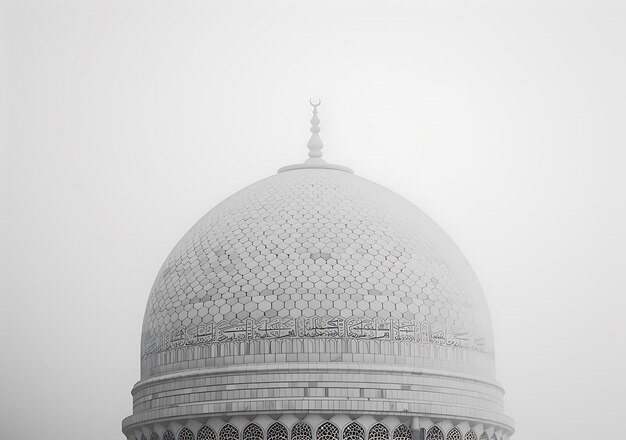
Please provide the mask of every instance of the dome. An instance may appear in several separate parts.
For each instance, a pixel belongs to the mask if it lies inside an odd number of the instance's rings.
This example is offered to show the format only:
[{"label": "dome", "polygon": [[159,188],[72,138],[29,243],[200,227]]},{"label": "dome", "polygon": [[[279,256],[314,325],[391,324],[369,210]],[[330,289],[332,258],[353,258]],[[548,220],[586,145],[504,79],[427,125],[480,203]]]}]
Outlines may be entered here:
[{"label": "dome", "polygon": [[[280,341],[281,345],[298,340],[355,343],[373,354],[381,350],[381,342],[416,346],[397,356],[396,364],[444,368],[492,377],[493,340],[489,313],[478,281],[461,253],[445,233],[424,213],[405,199],[370,181],[347,172],[329,169],[297,169],[278,174],[251,185],[225,200],[201,218],[179,242],[166,260],[155,281],[145,313],[142,343],[142,377],[146,378],[175,370],[221,365],[223,357],[216,350],[223,343]],[[468,353],[443,365],[432,361],[435,347],[456,347]],[[193,363],[179,362],[162,354],[178,347],[199,348]],[[336,344],[332,355],[350,360],[353,353],[349,344]],[[259,356],[245,363],[279,362],[281,357],[269,356],[259,347]],[[317,346],[312,352],[327,353],[327,347]]]},{"label": "dome", "polygon": [[307,162],[281,168],[277,174],[253,184],[224,200],[198,221],[175,246],[157,275],[146,306],[141,339],[141,379],[133,388],[133,414],[124,420],[121,428],[129,440],[461,440],[508,440],[514,430],[512,420],[503,413],[503,389],[495,380],[494,346],[490,315],[480,286],[467,261],[449,237],[426,215],[407,200],[341,166],[322,161],[316,103]]}]

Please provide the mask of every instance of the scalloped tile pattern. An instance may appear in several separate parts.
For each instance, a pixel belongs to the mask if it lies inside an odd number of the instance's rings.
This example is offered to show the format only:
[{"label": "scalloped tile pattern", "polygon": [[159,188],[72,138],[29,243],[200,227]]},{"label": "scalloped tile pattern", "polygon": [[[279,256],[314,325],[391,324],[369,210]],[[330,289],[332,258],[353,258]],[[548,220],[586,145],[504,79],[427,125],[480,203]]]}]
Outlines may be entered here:
[{"label": "scalloped tile pattern", "polygon": [[482,336],[487,347],[492,349],[493,340],[489,313],[479,284],[467,261],[446,234],[424,213],[402,197],[372,182],[349,173],[334,170],[304,169],[281,173],[258,182],[231,196],[202,217],[180,241],[167,258],[156,279],[147,304],[143,327],[144,336],[197,324],[253,318],[329,316],[410,319],[441,325]]}]

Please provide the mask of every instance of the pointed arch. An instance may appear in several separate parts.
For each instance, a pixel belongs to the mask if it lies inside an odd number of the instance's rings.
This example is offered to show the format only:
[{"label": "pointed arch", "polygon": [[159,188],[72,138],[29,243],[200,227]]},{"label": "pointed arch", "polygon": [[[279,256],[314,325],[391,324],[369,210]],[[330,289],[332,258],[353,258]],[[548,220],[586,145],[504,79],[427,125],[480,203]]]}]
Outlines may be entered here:
[{"label": "pointed arch", "polygon": [[495,433],[493,433],[491,437],[491,440],[497,440],[497,437]]},{"label": "pointed arch", "polygon": [[169,429],[165,431],[163,435],[163,440],[176,440],[174,435]]},{"label": "pointed arch", "polygon": [[465,440],[477,440],[477,437],[473,429],[471,429],[466,433],[465,438]]},{"label": "pointed arch", "polygon": [[448,433],[446,437],[446,440],[462,440],[462,435],[460,431],[457,427],[453,427]]},{"label": "pointed arch", "polygon": [[150,440],[160,440],[159,435],[155,432],[153,432],[150,437]]},{"label": "pointed arch", "polygon": [[185,427],[180,430],[180,431],[178,435],[178,440],[195,440],[195,437],[193,433],[189,428]]},{"label": "pointed arch", "polygon": [[480,440],[489,440],[488,434],[485,432],[483,432],[480,437]]},{"label": "pointed arch", "polygon": [[312,440],[312,430],[310,426],[304,422],[298,422],[292,427],[291,432],[291,440]]},{"label": "pointed arch", "polygon": [[343,433],[342,440],[365,440],[365,430],[361,425],[356,422],[352,422],[345,427]]},{"label": "pointed arch", "polygon": [[339,440],[339,430],[337,426],[330,422],[325,422],[317,428],[316,433],[316,440]]},{"label": "pointed arch", "polygon": [[232,425],[228,424],[226,424],[220,429],[219,436],[219,440],[239,440],[239,432],[237,428]]},{"label": "pointed arch", "polygon": [[368,434],[368,440],[389,440],[389,431],[385,425],[378,423],[371,427]]},{"label": "pointed arch", "polygon": [[274,422],[268,429],[267,434],[267,440],[288,440],[288,432],[286,427],[282,424],[278,422]]},{"label": "pointed arch", "polygon": [[205,425],[198,430],[197,436],[197,440],[216,440],[216,435],[214,431],[209,427]]},{"label": "pointed arch", "polygon": [[247,425],[244,430],[243,433],[243,440],[263,440],[263,431],[259,426],[254,423],[250,423],[252,424]]},{"label": "pointed arch", "polygon": [[426,436],[426,440],[444,440],[444,435],[442,431],[437,425],[431,427],[428,431]]},{"label": "pointed arch", "polygon": [[393,432],[393,440],[412,440],[412,435],[411,431],[406,425],[402,424],[395,428]]}]

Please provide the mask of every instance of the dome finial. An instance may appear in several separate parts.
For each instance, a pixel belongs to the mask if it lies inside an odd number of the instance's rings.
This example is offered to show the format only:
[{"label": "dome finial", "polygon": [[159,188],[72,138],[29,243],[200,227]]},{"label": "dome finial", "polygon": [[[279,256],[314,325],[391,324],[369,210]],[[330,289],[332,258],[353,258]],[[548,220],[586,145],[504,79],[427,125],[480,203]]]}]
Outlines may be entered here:
[{"label": "dome finial", "polygon": [[310,169],[329,169],[343,171],[353,173],[352,170],[344,166],[328,163],[322,159],[322,149],[324,145],[319,135],[320,130],[320,120],[317,115],[318,113],[317,107],[321,104],[321,99],[318,98],[315,102],[310,98],[310,103],[313,108],[313,116],[310,121],[312,125],[310,130],[312,134],[307,144],[309,151],[308,156],[310,157],[303,163],[295,164],[282,167],[277,171],[280,173],[293,170]]},{"label": "dome finial", "polygon": [[310,103],[313,108],[313,116],[310,121],[312,125],[310,130],[312,134],[310,139],[307,144],[309,151],[308,156],[310,157],[304,162],[311,164],[319,164],[326,163],[322,158],[322,149],[324,145],[319,135],[320,130],[320,118],[317,116],[318,112],[317,108],[321,103],[321,99],[318,98],[316,103],[310,98]]}]

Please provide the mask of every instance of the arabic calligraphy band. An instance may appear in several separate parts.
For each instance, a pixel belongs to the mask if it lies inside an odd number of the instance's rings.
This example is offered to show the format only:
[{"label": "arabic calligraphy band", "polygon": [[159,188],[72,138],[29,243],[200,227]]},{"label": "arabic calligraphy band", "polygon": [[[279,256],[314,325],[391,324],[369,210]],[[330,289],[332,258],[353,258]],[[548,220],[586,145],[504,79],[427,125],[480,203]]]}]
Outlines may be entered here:
[{"label": "arabic calligraphy band", "polygon": [[228,342],[281,339],[345,339],[399,341],[460,347],[475,351],[486,351],[482,338],[477,338],[468,331],[461,331],[414,320],[406,320],[353,317],[347,318],[333,317],[268,318],[236,320],[182,327],[168,332],[150,333],[144,335],[144,357],[157,353],[180,347]]}]

